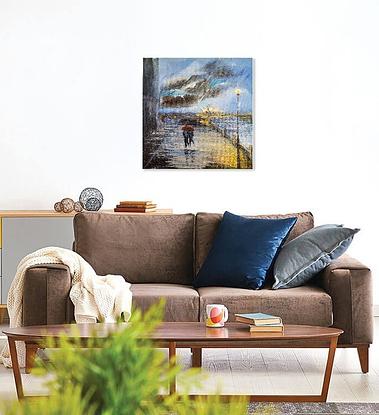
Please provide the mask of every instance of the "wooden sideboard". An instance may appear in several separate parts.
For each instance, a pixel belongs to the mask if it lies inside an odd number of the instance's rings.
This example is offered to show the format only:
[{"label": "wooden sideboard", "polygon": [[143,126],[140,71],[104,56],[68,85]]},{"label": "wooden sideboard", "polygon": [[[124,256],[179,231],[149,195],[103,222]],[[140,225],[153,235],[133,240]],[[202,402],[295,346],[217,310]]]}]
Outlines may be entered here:
[{"label": "wooden sideboard", "polygon": [[[8,291],[15,274],[19,261],[28,254],[43,247],[50,246],[56,246],[71,249],[74,239],[72,222],[76,212],[66,214],[62,213],[58,213],[52,210],[15,210],[11,211],[0,211],[0,304],[6,304],[7,300]],[[144,213],[116,213],[124,215],[149,215],[172,214],[172,209],[158,209],[154,212]],[[107,210],[102,210],[102,212],[114,213],[113,211]]]}]

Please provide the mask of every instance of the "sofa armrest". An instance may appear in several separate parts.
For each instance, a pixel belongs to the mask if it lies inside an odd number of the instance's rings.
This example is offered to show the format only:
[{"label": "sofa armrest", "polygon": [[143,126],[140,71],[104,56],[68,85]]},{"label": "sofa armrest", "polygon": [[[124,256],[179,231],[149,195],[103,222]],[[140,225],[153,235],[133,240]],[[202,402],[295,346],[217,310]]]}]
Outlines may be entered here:
[{"label": "sofa armrest", "polygon": [[60,264],[46,264],[31,267],[26,270],[23,297],[23,326],[54,324],[62,324],[70,321],[67,308],[69,292],[71,287],[71,278],[69,269],[66,265]]},{"label": "sofa armrest", "polygon": [[372,278],[370,269],[355,259],[347,255],[343,255],[338,259],[334,261],[323,271],[321,276],[324,289],[331,296],[333,305],[333,326],[345,330],[339,341],[342,344],[362,344],[372,343],[373,339],[373,305]]}]

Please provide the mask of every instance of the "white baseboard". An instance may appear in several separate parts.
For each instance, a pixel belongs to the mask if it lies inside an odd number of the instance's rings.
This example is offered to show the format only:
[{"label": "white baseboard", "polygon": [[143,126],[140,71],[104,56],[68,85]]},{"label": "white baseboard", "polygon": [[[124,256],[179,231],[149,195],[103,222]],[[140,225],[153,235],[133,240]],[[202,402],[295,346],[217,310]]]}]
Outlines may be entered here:
[{"label": "white baseboard", "polygon": [[375,316],[379,317],[379,304],[375,304],[377,305],[374,305],[374,316]]}]

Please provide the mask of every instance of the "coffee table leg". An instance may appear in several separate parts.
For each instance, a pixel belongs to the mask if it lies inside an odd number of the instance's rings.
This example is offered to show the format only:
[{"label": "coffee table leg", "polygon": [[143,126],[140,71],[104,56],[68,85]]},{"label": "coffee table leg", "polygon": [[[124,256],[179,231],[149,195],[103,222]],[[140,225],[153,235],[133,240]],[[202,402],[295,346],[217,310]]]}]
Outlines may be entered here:
[{"label": "coffee table leg", "polygon": [[36,354],[38,349],[38,345],[34,343],[25,343],[26,351],[26,360],[25,373],[29,374],[34,364]]},{"label": "coffee table leg", "polygon": [[[176,363],[176,342],[169,342],[169,363],[170,367],[173,367]],[[176,376],[175,376],[170,383],[169,388],[169,394],[171,395],[176,393]]]},{"label": "coffee table leg", "polygon": [[8,336],[8,341],[11,359],[12,363],[12,367],[15,381],[17,394],[19,400],[23,399],[24,395],[22,383],[22,379],[19,366],[17,352],[15,340],[14,340],[9,337]]},{"label": "coffee table leg", "polygon": [[335,337],[331,339],[329,349],[327,361],[325,371],[322,389],[321,396],[322,402],[326,402],[329,389],[330,382],[333,366],[334,358],[338,340],[338,337]]},{"label": "coffee table leg", "polygon": [[196,368],[200,368],[202,365],[202,348],[191,348],[192,354],[192,367]]}]

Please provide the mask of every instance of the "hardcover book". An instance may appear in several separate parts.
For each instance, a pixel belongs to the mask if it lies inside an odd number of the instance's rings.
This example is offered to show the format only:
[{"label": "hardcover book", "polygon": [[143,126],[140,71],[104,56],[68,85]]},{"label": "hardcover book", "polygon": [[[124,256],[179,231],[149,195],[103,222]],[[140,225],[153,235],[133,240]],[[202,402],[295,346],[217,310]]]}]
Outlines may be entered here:
[{"label": "hardcover book", "polygon": [[259,326],[278,324],[282,324],[282,320],[280,317],[267,314],[263,313],[247,313],[243,314],[235,314],[236,318],[236,321],[252,325]]},{"label": "hardcover book", "polygon": [[250,332],[281,332],[285,329],[284,328],[283,324],[270,324],[272,325],[258,326],[254,325],[250,325]]}]

